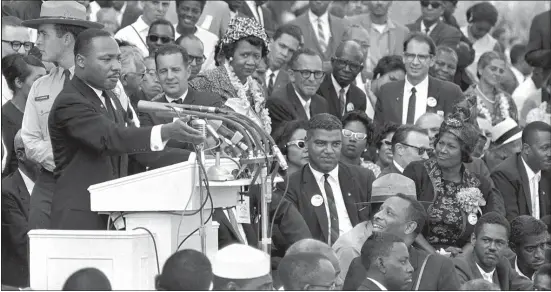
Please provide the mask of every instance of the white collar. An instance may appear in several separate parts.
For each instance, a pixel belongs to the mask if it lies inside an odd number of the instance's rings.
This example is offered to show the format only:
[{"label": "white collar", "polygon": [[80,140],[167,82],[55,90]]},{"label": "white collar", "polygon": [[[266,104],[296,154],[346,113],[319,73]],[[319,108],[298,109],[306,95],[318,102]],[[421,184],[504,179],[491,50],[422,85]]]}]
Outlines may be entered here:
[{"label": "white collar", "polygon": [[388,291],[388,289],[386,289],[386,287],[376,280],[368,277],[366,278],[369,279],[371,281],[381,289],[381,291]]},{"label": "white collar", "polygon": [[297,96],[303,107],[309,106],[307,107],[309,107],[311,103],[311,98],[306,101],[298,92],[296,89],[294,89]]},{"label": "white collar", "polygon": [[524,167],[525,167],[528,179],[530,182],[534,177],[538,176],[539,179],[541,176],[541,170],[536,173],[528,166],[523,157],[521,157]]},{"label": "white collar", "polygon": [[22,170],[18,168],[18,170],[21,175],[23,180],[26,187],[29,192],[29,196],[31,194],[35,184],[35,182],[26,175]]},{"label": "white collar", "polygon": [[[429,31],[428,33],[430,34],[438,24],[440,22],[438,21],[436,22],[432,25],[429,27]],[[425,26],[423,21],[421,19],[421,26],[420,26],[422,34],[423,33],[425,33],[426,26]]]},{"label": "white collar", "polygon": [[[317,182],[322,182],[322,179],[324,179],[324,173],[320,172],[316,170],[309,164],[309,166]],[[339,181],[338,170],[339,168],[337,163],[337,166],[332,170],[328,173],[330,177],[334,179],[338,182]]]},{"label": "white collar", "polygon": [[[280,69],[272,71],[269,67],[266,71],[266,75],[269,80],[271,74],[273,73],[274,75],[274,79],[277,78],[278,75],[280,71]],[[275,83],[275,80],[274,81]]]},{"label": "white collar", "polygon": [[408,94],[410,93],[412,88],[415,87],[417,92],[419,92],[419,88],[427,88],[428,91],[428,88],[429,76],[427,73],[427,76],[418,84],[414,86],[410,83],[407,76],[406,75],[405,82],[405,87],[404,92]]},{"label": "white collar", "polygon": [[141,15],[132,25],[136,30],[141,32],[145,30],[149,30],[149,25],[147,25],[143,19],[143,15]]},{"label": "white collar", "polygon": [[308,15],[311,23],[316,23],[318,20],[319,19],[324,23],[329,23],[329,15],[328,10],[322,15],[318,17],[309,9],[308,11]]},{"label": "white collar", "polygon": [[393,159],[393,163],[396,168],[402,173],[404,172],[404,168],[402,167]]},{"label": "white collar", "polygon": [[249,7],[254,14],[256,12],[252,10],[256,10],[258,6],[255,1],[252,1],[248,0],[244,2],[249,6]]},{"label": "white collar", "polygon": [[165,94],[165,96],[168,102],[170,103],[177,100],[181,100],[184,101],[187,96],[187,95],[189,91],[189,89],[188,89],[178,98],[172,98]]},{"label": "white collar", "polygon": [[339,85],[337,81],[334,77],[332,73],[331,75],[331,79],[334,87],[338,96],[339,93],[341,88],[344,89],[345,92],[343,93],[346,95],[350,87],[350,84],[344,88]]},{"label": "white collar", "polygon": [[481,274],[484,278],[484,275],[489,275],[493,280],[493,276],[495,271],[495,266],[494,269],[490,272],[486,272],[478,265],[479,264],[475,262],[475,263]]},{"label": "white collar", "polygon": [[86,82],[83,82],[86,84],[95,92],[98,97],[98,98],[102,99],[102,97],[103,91],[92,86]]},{"label": "white collar", "polygon": [[121,11],[115,11],[118,13],[122,15],[122,13],[123,15],[127,7],[127,4],[125,0],[124,3],[120,10]]},{"label": "white collar", "polygon": [[517,261],[518,263],[518,257],[515,257],[515,267],[514,267],[516,271],[519,275],[524,277],[528,279],[530,279],[530,278],[523,274],[521,270],[518,267]]}]

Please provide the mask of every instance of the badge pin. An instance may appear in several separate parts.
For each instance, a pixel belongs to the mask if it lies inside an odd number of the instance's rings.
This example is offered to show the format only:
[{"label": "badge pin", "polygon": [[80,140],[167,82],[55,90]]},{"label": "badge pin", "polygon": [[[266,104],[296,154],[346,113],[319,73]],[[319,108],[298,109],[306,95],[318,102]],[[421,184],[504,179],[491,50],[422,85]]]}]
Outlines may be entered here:
[{"label": "badge pin", "polygon": [[314,195],[311,199],[311,203],[314,207],[318,207],[322,205],[324,200],[322,196],[318,194],[316,195]]},{"label": "badge pin", "polygon": [[427,101],[427,105],[430,107],[435,107],[437,104],[437,100],[433,97],[428,97]]},{"label": "badge pin", "polygon": [[349,111],[347,112],[354,111],[354,105],[352,103],[348,103],[346,107],[346,110]]},{"label": "badge pin", "polygon": [[472,213],[470,215],[469,213],[468,220],[469,224],[474,225],[477,223],[478,219],[476,215],[477,214]]}]

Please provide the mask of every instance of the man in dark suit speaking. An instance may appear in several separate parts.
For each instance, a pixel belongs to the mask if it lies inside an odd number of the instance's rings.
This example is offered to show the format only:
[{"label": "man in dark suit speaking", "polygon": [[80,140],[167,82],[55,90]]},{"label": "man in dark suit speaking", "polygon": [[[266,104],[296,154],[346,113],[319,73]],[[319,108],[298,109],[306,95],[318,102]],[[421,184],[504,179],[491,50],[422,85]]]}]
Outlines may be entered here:
[{"label": "man in dark suit speaking", "polygon": [[108,32],[96,29],[88,29],[77,37],[74,50],[75,54],[75,77],[66,83],[53,105],[48,122],[51,138],[55,164],[54,176],[56,180],[52,205],[52,229],[92,230],[107,228],[105,218],[90,210],[90,197],[87,189],[91,185],[126,176],[128,157],[128,153],[155,151],[161,151],[169,139],[185,142],[200,143],[204,140],[199,132],[188,126],[184,120],[180,119],[168,124],[139,128],[126,127],[121,104],[111,91],[116,85],[121,73],[120,50],[115,40]]},{"label": "man in dark suit speaking", "polygon": [[452,111],[455,104],[464,98],[459,86],[447,81],[443,81],[433,78],[428,75],[429,69],[434,61],[436,48],[434,43],[430,37],[421,33],[416,32],[409,35],[404,42],[404,52],[403,57],[406,68],[406,80],[390,82],[382,86],[377,95],[378,99],[375,108],[374,123],[381,125],[385,122],[392,122],[400,124],[414,124],[417,119],[426,112],[432,112],[444,116]]}]

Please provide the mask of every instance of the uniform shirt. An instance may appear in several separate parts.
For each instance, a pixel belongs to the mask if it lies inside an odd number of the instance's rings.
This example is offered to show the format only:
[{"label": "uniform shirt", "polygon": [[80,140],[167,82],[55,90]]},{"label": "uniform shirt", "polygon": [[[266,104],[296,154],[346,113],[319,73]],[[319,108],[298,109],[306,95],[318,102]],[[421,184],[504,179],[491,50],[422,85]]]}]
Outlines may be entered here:
[{"label": "uniform shirt", "polygon": [[416,91],[415,95],[416,97],[415,109],[414,122],[422,115],[426,112],[427,101],[428,97],[428,93],[429,79],[427,74],[424,80],[415,86],[410,83],[407,77],[405,79],[403,101],[402,120],[402,124],[406,124],[407,122],[408,109],[409,105],[409,100],[412,93],[412,88],[415,87]]},{"label": "uniform shirt", "polygon": [[[55,167],[48,125],[48,117],[53,104],[56,98],[61,91],[65,82],[64,69],[60,67],[55,67],[49,74],[42,77],[35,81],[30,89],[22,122],[21,135],[24,144],[27,157],[38,163],[47,170],[53,172]],[[139,127],[138,117],[132,108],[119,80],[116,90],[122,106],[126,109],[130,108],[133,116],[134,124]],[[74,74],[74,66],[68,70],[71,72],[71,79]]]},{"label": "uniform shirt", "polygon": [[146,44],[146,38],[148,34],[149,29],[149,25],[145,23],[143,19],[143,14],[133,23],[121,29],[115,34],[115,38],[126,41],[138,47],[142,53],[144,57],[149,56],[149,51]]}]

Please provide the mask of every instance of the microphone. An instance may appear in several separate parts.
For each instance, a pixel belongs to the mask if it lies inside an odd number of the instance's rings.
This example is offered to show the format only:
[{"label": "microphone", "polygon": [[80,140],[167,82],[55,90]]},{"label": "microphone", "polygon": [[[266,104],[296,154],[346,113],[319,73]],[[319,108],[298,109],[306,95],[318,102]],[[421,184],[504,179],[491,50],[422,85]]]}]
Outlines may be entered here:
[{"label": "microphone", "polygon": [[175,107],[179,107],[187,110],[194,111],[209,113],[222,114],[228,114],[228,111],[222,109],[218,107],[202,106],[198,105],[180,104],[176,104],[172,105]]},{"label": "microphone", "polygon": [[[190,121],[191,127],[199,131],[204,138],[206,138],[206,121],[201,119],[195,119]],[[202,147],[205,145],[202,143],[197,146]]]},{"label": "microphone", "polygon": [[213,137],[218,137],[222,136],[227,144],[231,146],[235,146],[239,147],[242,151],[247,151],[248,146],[241,141],[243,137],[241,133],[232,131],[222,124],[222,122],[218,120],[208,120],[206,128]]},{"label": "microphone", "polygon": [[277,146],[278,145],[273,145],[272,150],[272,151],[278,162],[282,170],[286,170],[288,169],[288,165],[284,156],[280,150]]}]

